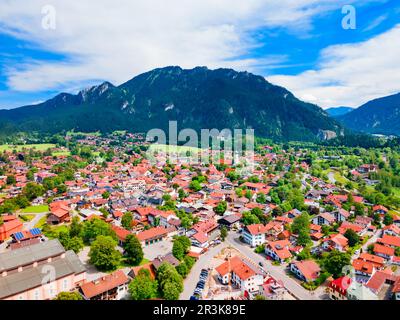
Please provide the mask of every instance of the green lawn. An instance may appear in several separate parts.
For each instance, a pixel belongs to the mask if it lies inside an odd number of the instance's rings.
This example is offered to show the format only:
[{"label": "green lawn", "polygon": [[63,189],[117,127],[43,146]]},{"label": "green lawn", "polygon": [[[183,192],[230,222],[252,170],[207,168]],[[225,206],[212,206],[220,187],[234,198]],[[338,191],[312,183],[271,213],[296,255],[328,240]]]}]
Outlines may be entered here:
[{"label": "green lawn", "polygon": [[50,231],[44,233],[49,239],[53,239],[58,238],[59,233],[64,231],[67,232],[68,232],[69,229],[68,226],[64,225],[59,225],[61,226],[54,226],[50,227]]},{"label": "green lawn", "polygon": [[54,153],[53,151],[52,156],[57,156],[55,157],[60,156],[68,156],[70,155],[70,151],[57,151],[55,152]]},{"label": "green lawn", "polygon": [[43,217],[38,221],[34,227],[37,228],[42,228],[45,223],[46,225],[47,217],[48,216],[45,216]]},{"label": "green lawn", "polygon": [[84,132],[76,132],[72,130],[67,132],[67,136],[75,136],[79,135],[90,136],[101,136],[101,133],[99,132],[92,132],[88,133]]},{"label": "green lawn", "polygon": [[392,192],[393,190],[394,195],[400,197],[400,188],[392,188]]},{"label": "green lawn", "polygon": [[38,151],[44,151],[50,148],[53,148],[57,146],[54,144],[28,144],[26,145],[0,145],[0,152],[17,150],[15,151],[19,152],[25,148],[26,149],[34,149]]},{"label": "green lawn", "polygon": [[49,210],[49,206],[47,205],[40,205],[36,206],[30,206],[25,208],[20,211],[23,213],[39,213],[48,212]]},{"label": "green lawn", "polygon": [[152,152],[156,151],[176,153],[183,154],[181,153],[185,153],[188,151],[195,153],[201,152],[201,149],[199,148],[184,146],[168,145],[156,144],[152,144],[151,146],[150,144],[149,150],[154,151]]},{"label": "green lawn", "polygon": [[[135,266],[127,262],[127,259],[124,257],[123,257],[120,262],[118,266],[117,265],[117,269],[120,269],[128,267],[133,267]],[[143,258],[142,262],[138,265],[140,266],[144,265],[150,262],[151,261],[145,258]]]},{"label": "green lawn", "polygon": [[335,171],[334,172],[334,179],[340,183],[345,184],[346,184],[349,180],[342,176],[339,172]]}]

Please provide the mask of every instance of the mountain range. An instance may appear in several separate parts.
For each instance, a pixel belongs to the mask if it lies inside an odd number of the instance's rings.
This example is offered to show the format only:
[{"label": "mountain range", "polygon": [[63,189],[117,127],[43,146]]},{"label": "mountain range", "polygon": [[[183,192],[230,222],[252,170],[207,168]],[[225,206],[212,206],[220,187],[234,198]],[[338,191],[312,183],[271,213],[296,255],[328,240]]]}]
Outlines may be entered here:
[{"label": "mountain range", "polygon": [[400,135],[400,93],[373,100],[368,102],[356,109],[344,115],[337,117],[337,119],[343,123],[347,127],[355,131],[373,134],[394,135]]},{"label": "mountain range", "polygon": [[177,67],[167,67],[153,70],[139,75],[118,87],[108,82],[81,91],[77,94],[62,93],[43,103],[9,110],[0,110],[0,134],[7,134],[18,132],[33,132],[53,133],[71,130],[89,132],[97,131],[106,132],[117,130],[128,130],[132,132],[146,132],[152,128],[168,129],[168,121],[174,120],[178,121],[178,129],[191,128],[196,130],[205,129],[240,129],[253,128],[256,136],[270,138],[277,140],[293,140],[312,141],[325,140],[344,134],[345,130],[339,122],[332,118],[320,107],[297,99],[293,94],[284,88],[269,83],[264,77],[245,72],[238,72],[231,69],[223,69],[211,70],[205,67],[198,67],[188,70]]}]

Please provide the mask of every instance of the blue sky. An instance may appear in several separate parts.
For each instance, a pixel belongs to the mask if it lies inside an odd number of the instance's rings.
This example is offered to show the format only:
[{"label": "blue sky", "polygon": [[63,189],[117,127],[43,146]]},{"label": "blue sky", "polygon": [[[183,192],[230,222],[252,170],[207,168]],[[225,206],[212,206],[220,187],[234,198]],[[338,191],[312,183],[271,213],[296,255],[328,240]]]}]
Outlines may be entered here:
[{"label": "blue sky", "polygon": [[[358,106],[370,99],[398,92],[400,85],[399,57],[400,53],[400,4],[394,0],[343,1],[339,0],[250,0],[246,1],[232,0],[171,0],[167,6],[163,0],[138,1],[118,0],[98,0],[95,7],[92,1],[84,0],[79,2],[31,0],[28,5],[25,1],[15,0],[0,2],[0,108],[12,108],[45,100],[62,91],[74,93],[83,88],[104,81],[120,84],[136,75],[156,67],[179,65],[187,69],[202,64],[211,68],[229,67],[239,70],[246,70],[265,76],[267,80],[286,87],[300,98],[317,104],[324,108],[343,105]],[[342,29],[342,8],[343,4],[352,4],[356,11],[356,30],[346,30]],[[56,23],[55,29],[42,29],[43,19],[51,17]],[[41,11],[47,5],[52,5],[55,15],[51,16]]]}]

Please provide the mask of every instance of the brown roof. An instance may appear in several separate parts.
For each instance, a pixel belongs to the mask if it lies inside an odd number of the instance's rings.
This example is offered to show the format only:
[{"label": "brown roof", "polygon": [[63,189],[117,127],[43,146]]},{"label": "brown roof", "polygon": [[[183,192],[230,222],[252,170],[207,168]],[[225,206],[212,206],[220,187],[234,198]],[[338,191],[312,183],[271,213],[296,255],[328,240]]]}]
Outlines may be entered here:
[{"label": "brown roof", "polygon": [[106,292],[117,287],[129,282],[129,279],[122,270],[118,270],[113,273],[84,284],[80,287],[85,297],[89,299]]},{"label": "brown roof", "polygon": [[156,270],[157,269],[158,269],[161,264],[165,262],[167,262],[174,266],[176,266],[180,264],[180,261],[173,256],[172,253],[166,254],[168,255],[158,257],[152,261],[152,263]]}]

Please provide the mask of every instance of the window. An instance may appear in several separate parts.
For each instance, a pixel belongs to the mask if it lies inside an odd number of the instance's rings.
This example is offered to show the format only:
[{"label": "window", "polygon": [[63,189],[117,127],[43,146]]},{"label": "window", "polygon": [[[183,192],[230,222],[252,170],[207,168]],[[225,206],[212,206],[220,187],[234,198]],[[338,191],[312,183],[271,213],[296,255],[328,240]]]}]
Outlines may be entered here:
[{"label": "window", "polygon": [[63,290],[67,290],[68,288],[68,279],[64,279],[63,282]]}]

